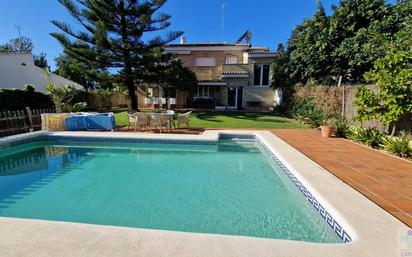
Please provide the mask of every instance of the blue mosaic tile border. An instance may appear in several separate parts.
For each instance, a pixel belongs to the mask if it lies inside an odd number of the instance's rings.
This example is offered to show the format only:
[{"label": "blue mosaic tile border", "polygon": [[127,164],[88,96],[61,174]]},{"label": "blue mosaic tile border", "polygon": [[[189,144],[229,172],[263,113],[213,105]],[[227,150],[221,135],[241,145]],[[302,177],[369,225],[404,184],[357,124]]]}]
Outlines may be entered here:
[{"label": "blue mosaic tile border", "polygon": [[[144,143],[167,144],[180,144],[203,145],[217,145],[219,141],[215,140],[194,140],[172,139],[153,139],[131,138],[108,137],[104,137],[78,136],[79,137],[71,136],[49,135],[37,135],[39,136],[27,137],[29,138],[16,139],[6,143],[6,146],[15,146],[23,144],[28,143],[46,140],[63,140],[81,142],[108,142],[131,143]],[[234,134],[220,133],[218,139],[255,139],[255,135],[238,135]]]},{"label": "blue mosaic tile border", "polygon": [[35,142],[42,141],[44,140],[44,136],[42,135],[37,135],[39,136],[34,136],[26,138],[22,138],[16,139],[6,143],[5,146],[11,147],[14,146],[22,145],[23,144]]},{"label": "blue mosaic tile border", "polygon": [[265,143],[258,138],[256,138],[256,142],[258,142],[265,150],[269,155],[294,184],[300,191],[311,205],[320,215],[335,232],[342,241],[344,243],[348,243],[352,241],[352,239],[350,236],[343,228],[332,216],[325,208],[310,192],[290,171],[277,157],[267,146]]},{"label": "blue mosaic tile border", "polygon": [[44,138],[46,140],[62,140],[80,142],[98,142],[121,143],[132,143],[145,144],[143,143],[150,144],[179,144],[202,145],[217,145],[218,142],[215,140],[194,140],[172,139],[159,139],[137,138],[130,138],[108,137],[89,137],[85,136],[79,137],[68,136],[50,135],[45,135]]}]

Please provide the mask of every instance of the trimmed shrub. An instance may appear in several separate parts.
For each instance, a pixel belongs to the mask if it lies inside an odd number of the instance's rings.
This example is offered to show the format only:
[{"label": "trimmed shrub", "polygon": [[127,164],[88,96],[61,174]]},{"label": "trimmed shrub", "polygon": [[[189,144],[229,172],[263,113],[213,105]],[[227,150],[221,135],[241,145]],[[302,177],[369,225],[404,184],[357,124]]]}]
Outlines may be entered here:
[{"label": "trimmed shrub", "polygon": [[69,103],[63,104],[63,110],[66,112],[80,112],[86,110],[87,106],[87,103],[85,102],[76,102],[78,103],[71,104]]},{"label": "trimmed shrub", "polygon": [[359,142],[367,145],[373,148],[380,148],[384,141],[387,137],[385,134],[373,128],[371,128],[355,127],[350,129],[347,137],[357,142]]},{"label": "trimmed shrub", "polygon": [[408,157],[412,156],[412,147],[409,139],[407,135],[405,133],[404,135],[397,137],[389,137],[384,139],[382,145],[383,149],[387,151],[392,154],[402,157]]},{"label": "trimmed shrub", "polygon": [[336,119],[334,124],[335,130],[335,136],[339,137],[346,138],[350,128],[349,122],[345,119],[343,118],[339,118],[337,119]]},{"label": "trimmed shrub", "polygon": [[23,89],[0,89],[0,110],[22,110],[26,108],[24,107],[29,107],[33,109],[44,109],[53,108],[54,105],[52,101],[49,96],[40,92],[35,92],[33,87],[27,85],[26,88],[22,90]]},{"label": "trimmed shrub", "polygon": [[310,99],[299,98],[295,100],[295,103],[291,109],[291,116],[304,123],[306,123],[310,124],[310,126],[315,128],[320,126],[324,120],[326,120],[332,117],[325,112],[319,110],[316,106],[315,102],[311,99]]},{"label": "trimmed shrub", "polygon": [[293,102],[297,103],[301,99],[311,99],[317,110],[330,114],[332,116],[336,116],[341,114],[342,108],[342,88],[338,87],[328,86],[321,86],[317,85],[311,86],[305,85],[307,86],[295,86],[295,93]]}]

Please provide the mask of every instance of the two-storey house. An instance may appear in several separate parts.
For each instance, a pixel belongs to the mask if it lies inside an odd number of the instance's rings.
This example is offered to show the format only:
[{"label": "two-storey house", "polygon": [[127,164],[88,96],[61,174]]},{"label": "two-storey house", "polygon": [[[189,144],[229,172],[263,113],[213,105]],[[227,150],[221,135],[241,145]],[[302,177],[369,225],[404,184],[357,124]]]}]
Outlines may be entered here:
[{"label": "two-storey house", "polygon": [[[275,53],[264,47],[253,47],[247,44],[221,43],[180,43],[181,44],[167,44],[164,48],[167,53],[172,53],[182,60],[185,66],[189,67],[197,76],[197,85],[193,85],[193,89],[186,91],[177,91],[174,103],[177,108],[203,108],[226,109],[267,109],[273,107],[275,103],[275,91],[270,87],[271,77],[271,66]],[[161,91],[155,88],[148,88],[150,94],[161,94]],[[139,101],[144,105],[148,101]]]}]

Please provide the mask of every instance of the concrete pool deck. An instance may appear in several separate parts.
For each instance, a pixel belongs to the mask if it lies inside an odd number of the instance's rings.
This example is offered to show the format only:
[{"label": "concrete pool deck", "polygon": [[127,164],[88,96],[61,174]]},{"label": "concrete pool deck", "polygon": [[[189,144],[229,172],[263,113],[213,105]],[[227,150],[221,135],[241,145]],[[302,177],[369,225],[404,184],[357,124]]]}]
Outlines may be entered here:
[{"label": "concrete pool deck", "polygon": [[[405,235],[409,228],[401,222],[297,150],[268,131],[246,131],[215,130],[207,131],[201,135],[142,134],[130,133],[104,132],[51,132],[55,135],[74,136],[93,136],[152,138],[200,140],[216,140],[220,132],[234,134],[254,134],[263,140],[266,144],[311,191],[317,198],[333,215],[350,234],[352,242],[344,244],[322,244],[294,241],[246,237],[143,229],[38,220],[7,218],[0,218],[0,256],[188,256],[209,256],[283,256],[333,257],[346,256],[380,256],[384,257],[401,256],[401,238]],[[0,144],[7,144],[8,139],[0,139]]]}]

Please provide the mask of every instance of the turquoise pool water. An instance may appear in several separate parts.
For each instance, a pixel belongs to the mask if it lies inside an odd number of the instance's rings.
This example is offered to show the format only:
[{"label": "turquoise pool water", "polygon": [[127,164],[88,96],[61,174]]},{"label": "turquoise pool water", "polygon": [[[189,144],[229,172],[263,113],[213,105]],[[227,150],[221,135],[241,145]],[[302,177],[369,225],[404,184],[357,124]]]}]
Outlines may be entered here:
[{"label": "turquoise pool water", "polygon": [[285,175],[252,140],[220,140],[218,145],[186,145],[103,143],[86,143],[62,141],[51,141],[30,143],[0,150],[0,216],[64,221],[180,231],[273,238],[328,243],[342,242],[335,233],[307,202]]}]

